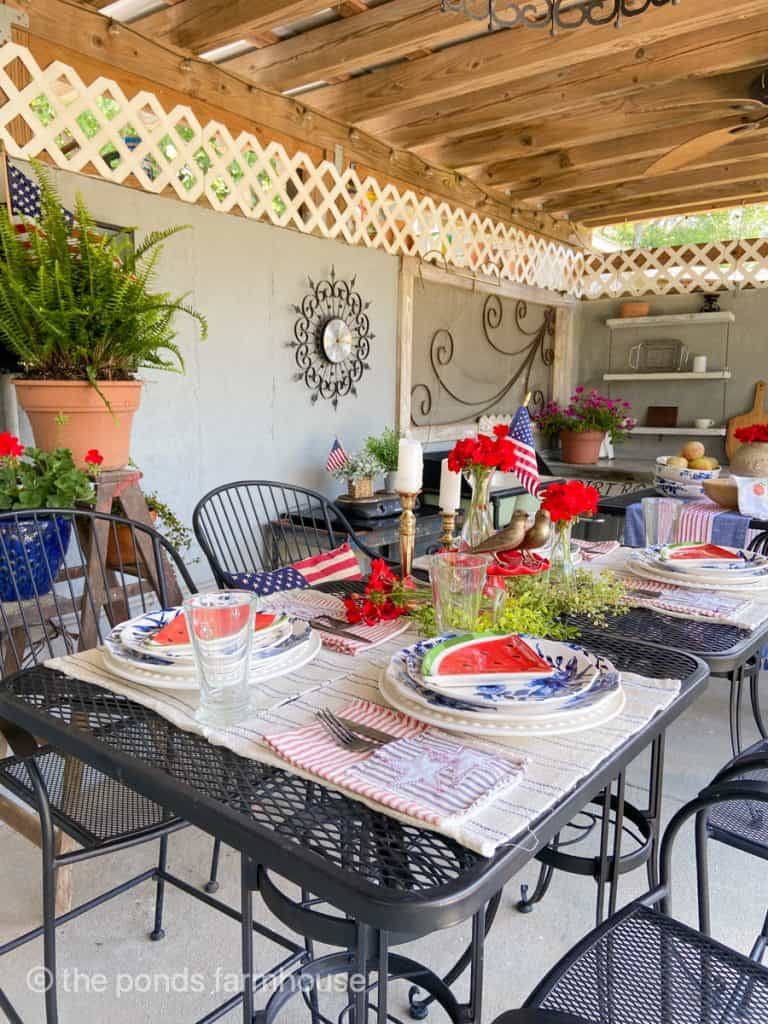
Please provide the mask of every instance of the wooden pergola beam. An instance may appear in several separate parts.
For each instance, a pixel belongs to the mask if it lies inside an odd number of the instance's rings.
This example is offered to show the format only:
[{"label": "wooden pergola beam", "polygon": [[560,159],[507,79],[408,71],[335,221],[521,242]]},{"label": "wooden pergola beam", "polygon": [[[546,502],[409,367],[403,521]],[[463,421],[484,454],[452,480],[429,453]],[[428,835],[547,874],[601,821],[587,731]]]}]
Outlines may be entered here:
[{"label": "wooden pergola beam", "polygon": [[[474,138],[479,145],[486,132],[531,120],[531,110],[535,111],[536,120],[568,114],[572,116],[581,108],[611,101],[624,96],[649,94],[678,82],[691,93],[699,86],[703,99],[711,93],[700,81],[751,67],[761,67],[768,61],[768,27],[762,18],[677,36],[617,56],[608,67],[602,58],[564,67],[554,74],[549,72],[490,89],[468,90],[449,105],[442,101],[432,102],[428,92],[416,109],[402,111],[396,108],[382,115],[359,122],[368,130],[387,137],[393,144],[419,148],[424,152],[431,151],[453,161],[450,142]],[[742,82],[743,76],[734,78],[732,95],[742,95],[750,80]],[[730,85],[727,79],[721,79],[723,85]],[[458,165],[471,161],[458,160]]]},{"label": "wooden pergola beam", "polygon": [[565,199],[561,197],[546,203],[544,209],[586,209],[593,205],[609,208],[619,207],[628,202],[634,202],[667,195],[678,195],[683,191],[694,195],[698,190],[716,188],[722,185],[738,185],[737,192],[743,191],[740,183],[754,181],[766,173],[768,166],[768,139],[761,144],[755,144],[749,158],[739,161],[733,151],[737,148],[734,144],[719,151],[719,156],[710,158],[685,168],[682,177],[680,171],[656,177],[638,175],[634,180],[616,184],[609,188],[593,185],[587,182],[582,190],[572,192]]},{"label": "wooden pergola beam", "polygon": [[408,56],[417,48],[440,46],[483,32],[484,28],[458,14],[450,13],[435,17],[435,0],[392,0],[376,7],[366,8],[353,18],[328,24],[286,39],[262,50],[233,58],[221,65],[267,87],[285,90],[349,73],[365,67]]},{"label": "wooden pergola beam", "polygon": [[194,52],[201,52],[293,22],[316,14],[332,5],[328,0],[247,0],[181,0],[171,6],[133,21],[132,25],[144,34],[156,39],[161,39]]},{"label": "wooden pergola beam", "polygon": [[679,191],[658,196],[640,195],[620,203],[596,203],[573,209],[573,216],[585,224],[607,224],[656,216],[658,210],[682,212],[699,208],[722,206],[738,206],[759,201],[751,197],[768,195],[768,176],[746,180],[703,185],[697,188],[688,188],[682,180]]},{"label": "wooden pergola beam", "polygon": [[735,205],[744,206],[756,205],[768,202],[768,192],[753,195],[741,196],[736,204],[731,196],[721,199],[714,198],[697,202],[688,201],[682,205],[668,206],[654,206],[647,209],[635,209],[631,214],[611,218],[599,217],[591,218],[583,222],[586,229],[592,229],[618,223],[630,223],[672,216],[681,216],[707,213],[722,209],[729,209]]},{"label": "wooden pergola beam", "polygon": [[[525,29],[516,29],[506,33],[487,35],[417,60],[382,69],[374,74],[315,91],[310,101],[319,109],[354,123],[372,118],[389,110],[418,107],[428,95],[433,102],[448,101],[465,93],[469,84],[474,88],[503,88],[508,84],[539,73],[557,74],[562,68],[599,58],[612,62],[621,54],[685,32],[702,32],[714,26],[732,24],[738,20],[765,13],[765,0],[734,0],[725,6],[721,0],[697,0],[696,4],[682,4],[651,11],[644,16],[626,21],[620,32],[609,26],[582,26],[578,32],[565,32],[555,37]],[[442,16],[436,8],[435,17]]]},{"label": "wooden pergola beam", "polygon": [[577,234],[570,224],[542,215],[517,214],[511,204],[484,191],[469,180],[427,162],[411,153],[394,149],[386,143],[323,114],[313,112],[300,101],[264,90],[209,62],[174,51],[172,47],[142,35],[130,26],[120,26],[117,32],[107,18],[69,0],[37,0],[29,7],[20,0],[13,0],[11,5],[21,7],[30,17],[30,27],[23,40],[34,52],[35,40],[69,50],[102,66],[102,73],[129,83],[132,76],[150,79],[159,90],[168,89],[220,109],[223,121],[230,112],[279,137],[292,136],[300,149],[303,139],[332,155],[339,152],[343,160],[372,168],[382,182],[391,181],[466,209],[540,233],[557,240],[579,243]]}]

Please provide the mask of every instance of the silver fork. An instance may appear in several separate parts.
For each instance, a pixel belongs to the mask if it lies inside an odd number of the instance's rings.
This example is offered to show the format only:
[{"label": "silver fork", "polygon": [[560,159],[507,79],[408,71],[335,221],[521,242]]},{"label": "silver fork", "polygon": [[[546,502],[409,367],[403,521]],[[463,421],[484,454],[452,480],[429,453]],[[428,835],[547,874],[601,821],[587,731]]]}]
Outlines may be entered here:
[{"label": "silver fork", "polygon": [[355,733],[342,722],[338,718],[335,714],[327,709],[319,709],[315,717],[337,743],[344,748],[354,752],[373,752],[382,746],[383,742],[371,739],[367,739]]}]

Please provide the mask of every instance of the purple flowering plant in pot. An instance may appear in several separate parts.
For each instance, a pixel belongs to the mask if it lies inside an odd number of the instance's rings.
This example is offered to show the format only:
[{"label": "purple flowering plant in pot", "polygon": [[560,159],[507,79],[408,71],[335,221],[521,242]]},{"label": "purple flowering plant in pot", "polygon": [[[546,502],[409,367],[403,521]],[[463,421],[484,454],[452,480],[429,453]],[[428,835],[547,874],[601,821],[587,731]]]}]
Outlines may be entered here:
[{"label": "purple flowering plant in pot", "polygon": [[607,434],[613,443],[624,441],[636,424],[628,402],[603,395],[595,388],[587,389],[583,386],[578,386],[566,406],[553,401],[548,402],[533,418],[538,428],[551,438],[560,437],[563,462],[575,464],[593,464],[597,462],[602,444]]}]

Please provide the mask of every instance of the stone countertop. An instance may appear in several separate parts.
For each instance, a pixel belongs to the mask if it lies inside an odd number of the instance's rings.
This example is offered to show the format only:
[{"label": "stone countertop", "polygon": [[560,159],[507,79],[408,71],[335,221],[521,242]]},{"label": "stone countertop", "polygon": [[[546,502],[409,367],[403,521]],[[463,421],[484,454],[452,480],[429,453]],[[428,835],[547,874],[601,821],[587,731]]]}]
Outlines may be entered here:
[{"label": "stone countertop", "polygon": [[653,481],[655,460],[650,458],[636,459],[625,457],[617,457],[613,459],[601,459],[595,465],[574,465],[561,462],[557,456],[546,453],[541,453],[553,475],[567,478],[586,479],[596,479],[622,481],[631,480],[651,484]]}]

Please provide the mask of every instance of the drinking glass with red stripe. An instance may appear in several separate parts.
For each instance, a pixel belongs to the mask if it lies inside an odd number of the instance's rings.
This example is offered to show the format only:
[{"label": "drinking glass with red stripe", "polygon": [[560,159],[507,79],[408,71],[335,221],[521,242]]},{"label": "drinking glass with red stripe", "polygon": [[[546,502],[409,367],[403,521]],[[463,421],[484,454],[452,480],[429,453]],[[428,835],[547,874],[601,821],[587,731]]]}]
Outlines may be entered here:
[{"label": "drinking glass with red stripe", "polygon": [[219,726],[231,725],[246,718],[249,704],[248,680],[254,631],[254,620],[258,599],[255,594],[245,591],[225,590],[190,595],[183,604],[192,643],[200,690],[200,704],[197,714],[198,720],[208,725]]}]

